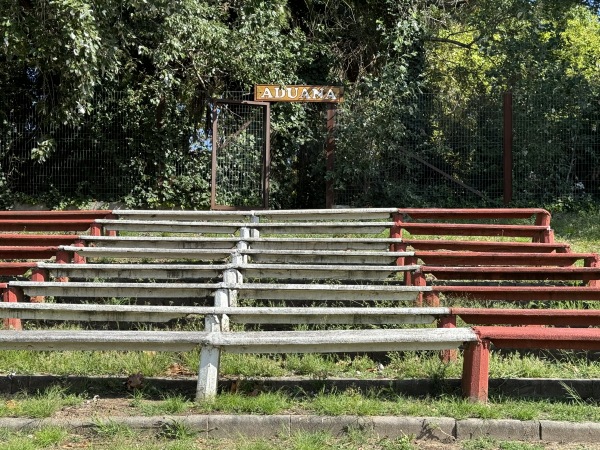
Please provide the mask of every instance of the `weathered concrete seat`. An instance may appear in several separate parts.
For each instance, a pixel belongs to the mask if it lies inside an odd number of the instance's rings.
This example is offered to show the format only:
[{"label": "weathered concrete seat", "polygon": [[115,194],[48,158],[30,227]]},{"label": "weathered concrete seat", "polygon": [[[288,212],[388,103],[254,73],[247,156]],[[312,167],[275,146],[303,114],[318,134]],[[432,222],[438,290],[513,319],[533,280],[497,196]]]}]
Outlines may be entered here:
[{"label": "weathered concrete seat", "polygon": [[121,236],[117,237],[107,236],[82,236],[81,240],[88,246],[104,247],[140,247],[193,249],[198,248],[212,248],[233,249],[239,242],[244,242],[252,249],[285,250],[360,250],[383,251],[388,250],[391,245],[403,243],[401,239],[383,238],[295,238],[286,236],[275,238],[231,237],[175,237],[153,236],[148,237],[136,236]]},{"label": "weathered concrete seat", "polygon": [[119,331],[35,330],[20,331],[6,330],[0,331],[0,350],[31,350],[38,351],[61,350],[99,350],[188,351],[201,347],[201,352],[197,393],[197,400],[213,398],[217,392],[220,349],[235,353],[318,353],[341,352],[369,352],[419,350],[439,350],[456,348],[466,342],[477,341],[477,336],[471,329],[456,328],[452,329],[395,329],[292,331],[222,332],[166,331]]},{"label": "weathered concrete seat", "polygon": [[113,214],[120,219],[129,220],[169,220],[192,221],[230,221],[235,220],[250,221],[277,220],[282,221],[286,220],[305,221],[328,220],[376,220],[389,218],[398,210],[394,208],[353,208],[351,209],[316,209],[294,210],[267,210],[245,211],[167,211],[145,210],[114,210]]},{"label": "weathered concrete seat", "polygon": [[60,250],[86,258],[121,258],[132,259],[136,258],[169,260],[167,259],[192,259],[202,261],[222,261],[229,258],[235,250],[224,248],[226,249],[212,248],[206,249],[202,248],[198,249],[183,249],[161,248],[148,247],[144,248],[138,247],[97,247],[75,246],[61,246]]},{"label": "weathered concrete seat", "polygon": [[351,234],[379,234],[392,227],[395,222],[278,222],[260,222],[256,223],[232,222],[208,222],[132,220],[118,220],[98,219],[95,224],[109,231],[156,232],[216,234],[225,234],[232,235],[238,233],[242,229],[258,230],[262,234],[322,234],[333,235],[340,234],[344,235]]},{"label": "weathered concrete seat", "polygon": [[147,283],[113,282],[48,282],[14,281],[9,284],[10,301],[22,301],[19,297],[20,292],[29,297],[47,296],[91,298],[121,297],[134,298],[187,298],[190,302],[214,296],[217,290],[235,291],[238,298],[252,299],[295,300],[366,300],[415,301],[421,293],[429,291],[430,287],[420,287],[396,285],[356,285],[320,284],[224,283]]},{"label": "weathered concrete seat", "polygon": [[404,276],[409,272],[417,270],[419,265],[406,265],[400,266],[386,265],[382,266],[378,265],[346,265],[300,264],[274,264],[252,263],[243,263],[234,267],[241,272],[246,279],[251,278],[267,279],[272,278],[282,280],[349,280],[392,281],[392,279],[400,275]]},{"label": "weathered concrete seat", "polygon": [[91,279],[95,278],[108,279],[120,278],[125,279],[208,279],[220,277],[227,271],[237,271],[246,279],[266,279],[307,280],[362,280],[391,282],[399,275],[403,275],[407,272],[418,270],[419,266],[365,265],[338,265],[276,264],[234,263],[219,264],[129,263],[125,264],[111,263],[64,264],[40,262],[29,266],[37,268],[38,281],[48,281],[52,278],[68,278]]},{"label": "weathered concrete seat", "polygon": [[95,263],[79,264],[60,264],[39,262],[36,267],[41,274],[41,280],[49,281],[56,278],[93,279],[133,279],[138,280],[142,279],[163,280],[198,280],[215,279],[221,277],[225,271],[236,267],[230,264],[174,264],[154,263],[150,264],[132,263],[117,263],[99,264]]},{"label": "weathered concrete seat", "polygon": [[254,262],[288,263],[361,264],[375,264],[379,265],[395,263],[398,258],[412,256],[413,252],[387,252],[331,250],[266,250],[244,249],[240,250],[227,248],[223,249],[188,249],[157,248],[149,247],[144,248],[136,247],[99,247],[61,246],[60,250],[71,253],[75,253],[86,258],[128,258],[181,259],[192,259],[206,261],[224,260],[230,257],[234,253],[238,253],[243,256],[249,256]]},{"label": "weathered concrete seat", "polygon": [[398,258],[412,256],[413,252],[394,252],[386,251],[382,252],[366,251],[326,250],[275,250],[253,249],[244,249],[239,251],[240,255],[246,256],[250,257],[251,261],[258,263],[291,263],[300,264],[304,263],[311,264],[349,264],[376,265],[395,264]]},{"label": "weathered concrete seat", "polygon": [[187,298],[191,301],[212,297],[217,289],[222,288],[222,283],[126,283],[92,282],[46,282],[24,281],[15,281],[9,283],[9,293],[16,293],[18,288],[28,297],[45,296],[92,298],[109,298],[116,297],[139,298]]},{"label": "weathered concrete seat", "polygon": [[330,284],[282,284],[260,283],[224,284],[229,289],[236,290],[239,299],[282,300],[357,301],[416,301],[423,292],[429,291],[430,287],[422,287],[395,285],[352,285]]},{"label": "weathered concrete seat", "polygon": [[367,325],[371,324],[380,325],[386,324],[401,325],[430,324],[442,317],[448,317],[451,312],[450,308],[381,307],[374,308],[368,307],[236,307],[125,305],[64,303],[32,303],[0,302],[0,318],[12,317],[21,319],[75,321],[154,322],[158,323],[199,316],[228,316],[230,321],[235,323],[270,324],[312,324],[323,325],[340,324]]}]

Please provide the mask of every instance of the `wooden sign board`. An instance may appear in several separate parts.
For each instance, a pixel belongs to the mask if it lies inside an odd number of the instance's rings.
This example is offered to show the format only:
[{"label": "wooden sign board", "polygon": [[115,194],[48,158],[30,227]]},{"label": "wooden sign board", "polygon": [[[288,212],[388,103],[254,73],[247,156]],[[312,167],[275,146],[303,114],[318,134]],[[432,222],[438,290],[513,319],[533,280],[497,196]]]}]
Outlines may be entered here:
[{"label": "wooden sign board", "polygon": [[255,85],[254,100],[264,102],[310,102],[333,103],[339,103],[343,101],[343,88],[338,86],[306,85],[290,85],[286,86],[274,85]]}]

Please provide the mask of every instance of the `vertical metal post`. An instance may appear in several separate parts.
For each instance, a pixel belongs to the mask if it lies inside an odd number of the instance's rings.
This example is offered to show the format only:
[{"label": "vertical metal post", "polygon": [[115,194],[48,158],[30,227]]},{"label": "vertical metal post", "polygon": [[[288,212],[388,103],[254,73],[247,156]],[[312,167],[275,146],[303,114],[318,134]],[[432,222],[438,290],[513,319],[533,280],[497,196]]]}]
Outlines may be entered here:
[{"label": "vertical metal post", "polygon": [[[2,294],[4,302],[21,302],[23,299],[23,293],[19,289],[12,287],[7,287]],[[22,330],[21,319],[17,318],[6,318],[3,322],[3,329]]]},{"label": "vertical metal post", "polygon": [[218,119],[218,109],[216,100],[213,99],[212,103],[212,109],[211,113],[212,117],[212,123],[211,160],[211,203],[210,208],[215,210],[216,204],[216,187],[217,165],[218,137],[217,135],[218,131],[217,121]]},{"label": "vertical metal post", "polygon": [[511,91],[506,91],[503,96],[503,195],[504,205],[507,206],[512,202],[512,194],[513,182],[512,178],[513,160],[513,96]]},{"label": "vertical metal post", "polygon": [[270,166],[271,162],[270,149],[270,103],[265,103],[263,109],[263,122],[265,127],[264,131],[265,135],[263,155],[263,209],[269,209],[270,172]]},{"label": "vertical metal post", "polygon": [[326,208],[332,208],[334,203],[334,188],[332,175],[334,164],[335,138],[334,139],[335,119],[337,109],[337,105],[334,103],[327,103],[327,129],[326,152]]},{"label": "vertical metal post", "polygon": [[488,398],[489,374],[489,364],[490,342],[484,339],[483,341],[471,342],[465,343],[464,349],[462,388],[463,396],[473,402],[486,402]]}]

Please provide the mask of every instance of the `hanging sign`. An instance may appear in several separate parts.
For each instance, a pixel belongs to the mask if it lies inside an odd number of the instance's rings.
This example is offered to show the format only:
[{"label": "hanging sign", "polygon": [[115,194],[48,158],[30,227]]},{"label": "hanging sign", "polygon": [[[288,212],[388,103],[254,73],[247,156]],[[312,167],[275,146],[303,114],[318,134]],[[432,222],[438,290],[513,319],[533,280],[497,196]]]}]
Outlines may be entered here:
[{"label": "hanging sign", "polygon": [[338,86],[306,85],[289,85],[285,86],[275,85],[255,85],[254,98],[255,101],[269,102],[310,102],[333,103],[339,103],[343,101],[343,88]]}]

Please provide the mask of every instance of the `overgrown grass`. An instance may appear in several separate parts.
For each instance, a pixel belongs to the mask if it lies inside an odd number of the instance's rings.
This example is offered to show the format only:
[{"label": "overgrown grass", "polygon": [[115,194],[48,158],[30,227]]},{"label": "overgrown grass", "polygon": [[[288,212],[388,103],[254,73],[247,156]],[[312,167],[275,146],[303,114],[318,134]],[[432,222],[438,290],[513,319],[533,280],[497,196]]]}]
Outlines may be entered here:
[{"label": "overgrown grass", "polygon": [[[327,416],[354,415],[361,416],[413,416],[493,419],[583,421],[600,422],[600,409],[597,401],[582,398],[565,386],[566,395],[564,400],[555,400],[491,396],[488,403],[474,403],[462,398],[459,393],[443,393],[433,396],[414,397],[400,394],[389,388],[372,389],[366,392],[353,388],[329,391],[324,389],[307,392],[299,390],[262,391],[259,384],[251,391],[241,391],[234,393],[222,393],[212,400],[195,403],[191,399],[179,394],[166,395],[158,401],[140,391],[133,396],[125,413],[131,415],[149,415],[153,416],[219,413],[271,415],[276,414],[313,414]],[[30,396],[22,395],[0,397],[0,417],[21,417],[40,418],[51,417],[58,411],[66,407],[76,407],[85,401],[82,397],[66,394],[60,388],[51,388],[44,392]],[[123,426],[109,418],[97,417],[95,421],[97,432],[103,435],[122,433]]]},{"label": "overgrown grass", "polygon": [[288,394],[281,392],[260,393],[252,396],[226,393],[219,395],[215,400],[198,404],[194,410],[200,413],[212,413],[281,414],[288,413],[299,414],[308,413],[329,416],[351,415],[366,416],[399,416],[452,417],[458,419],[474,418],[489,419],[542,420],[558,420],[575,422],[586,421],[600,421],[600,412],[597,402],[577,401],[556,401],[528,399],[518,399],[506,397],[492,397],[487,404],[469,402],[458,395],[443,395],[436,397],[417,398],[404,396],[385,389],[362,393],[356,390],[350,389],[343,392],[308,394]]},{"label": "overgrown grass", "polygon": [[32,395],[24,393],[5,398],[0,404],[0,417],[20,417],[43,418],[52,416],[56,411],[67,406],[76,406],[80,404],[84,401],[83,397],[76,395],[66,393],[65,389],[57,386],[52,386],[46,390]]},{"label": "overgrown grass", "polygon": [[[279,377],[300,376],[320,380],[337,377],[364,379],[384,378],[405,379],[428,379],[441,380],[449,378],[460,378],[462,373],[462,361],[461,357],[449,363],[442,362],[435,351],[409,352],[351,356],[314,354],[296,355],[241,355],[224,353],[221,364],[221,374],[230,377]],[[6,369],[0,373],[28,374],[49,373],[57,375],[109,375],[121,377],[139,373],[146,377],[169,376],[175,367],[191,375],[197,374],[199,352],[182,353],[156,352],[53,352],[1,351],[0,356],[0,366]],[[566,351],[551,352],[542,351],[529,354],[491,352],[490,377],[495,378],[600,378],[600,361],[589,358],[586,352]]]}]

